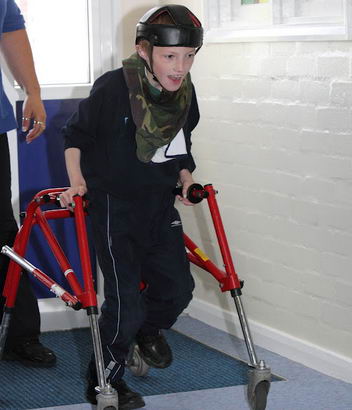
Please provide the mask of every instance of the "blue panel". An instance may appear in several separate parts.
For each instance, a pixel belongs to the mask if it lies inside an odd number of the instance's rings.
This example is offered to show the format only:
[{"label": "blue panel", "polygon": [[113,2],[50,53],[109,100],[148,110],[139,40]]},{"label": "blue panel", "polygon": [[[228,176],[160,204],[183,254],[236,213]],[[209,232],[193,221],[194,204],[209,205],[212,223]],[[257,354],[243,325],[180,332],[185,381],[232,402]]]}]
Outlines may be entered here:
[{"label": "blue panel", "polygon": [[[47,114],[47,124],[45,133],[30,144],[26,144],[24,134],[19,132],[18,139],[19,188],[20,194],[20,210],[24,211],[32,198],[38,191],[49,188],[64,187],[69,185],[64,158],[64,147],[61,129],[70,115],[76,110],[80,100],[75,99],[67,100],[50,100],[44,101]],[[32,264],[42,270],[65,288],[70,290],[52,253],[38,227],[34,227],[31,235],[26,257]],[[78,277],[81,278],[80,261],[73,219],[65,219],[48,221]],[[55,296],[37,281],[33,280],[34,288],[38,299]],[[22,102],[17,102],[17,118],[22,118]],[[93,273],[96,272],[94,251],[91,255]]]}]

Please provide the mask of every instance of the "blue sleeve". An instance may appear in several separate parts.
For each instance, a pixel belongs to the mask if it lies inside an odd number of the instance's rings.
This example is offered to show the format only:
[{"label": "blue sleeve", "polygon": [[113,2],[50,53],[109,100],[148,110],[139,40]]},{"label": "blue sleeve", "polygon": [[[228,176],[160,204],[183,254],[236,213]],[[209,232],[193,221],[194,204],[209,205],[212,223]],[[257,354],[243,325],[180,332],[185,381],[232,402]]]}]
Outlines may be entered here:
[{"label": "blue sleeve", "polygon": [[24,19],[20,10],[16,4],[14,0],[4,0],[5,4],[5,13],[3,25],[2,30],[2,32],[9,32],[14,31],[25,28]]}]

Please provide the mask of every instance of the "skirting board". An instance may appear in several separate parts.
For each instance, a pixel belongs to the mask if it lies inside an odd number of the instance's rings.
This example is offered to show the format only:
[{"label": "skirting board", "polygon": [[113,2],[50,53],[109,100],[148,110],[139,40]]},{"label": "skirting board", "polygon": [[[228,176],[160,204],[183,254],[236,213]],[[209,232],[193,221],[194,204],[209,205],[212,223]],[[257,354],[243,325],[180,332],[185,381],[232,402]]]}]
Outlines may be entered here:
[{"label": "skirting board", "polygon": [[48,331],[65,330],[76,328],[87,327],[89,326],[88,318],[85,310],[76,311],[71,308],[67,307],[62,300],[55,298],[49,298],[47,299],[40,299],[38,302],[39,307],[41,316],[41,331],[44,332]]},{"label": "skirting board", "polygon": [[[335,353],[303,340],[297,338],[291,335],[263,325],[252,320],[248,320],[249,326],[254,343],[259,346],[325,374],[339,379],[352,384],[352,359]],[[227,311],[199,299],[194,298],[187,309],[188,316],[206,323],[211,326],[234,335],[243,339],[242,331],[239,322],[237,314],[234,312]]]},{"label": "skirting board", "polygon": [[[71,308],[67,307],[61,299],[52,297],[53,298],[41,299],[38,300],[38,305],[40,310],[41,322],[41,331],[44,332],[48,331],[65,330],[76,328],[89,327],[89,322],[87,314],[84,309],[77,311]],[[97,298],[99,310],[100,310],[102,299],[98,293]],[[98,280],[98,286],[100,286],[100,282]]]}]

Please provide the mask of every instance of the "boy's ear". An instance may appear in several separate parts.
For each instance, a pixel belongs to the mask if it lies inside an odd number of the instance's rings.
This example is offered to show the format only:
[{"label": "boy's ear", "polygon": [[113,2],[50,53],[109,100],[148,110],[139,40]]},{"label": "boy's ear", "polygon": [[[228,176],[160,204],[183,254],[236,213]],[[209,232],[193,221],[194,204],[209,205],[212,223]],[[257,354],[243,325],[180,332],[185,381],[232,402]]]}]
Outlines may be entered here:
[{"label": "boy's ear", "polygon": [[145,48],[144,48],[140,45],[138,44],[134,47],[136,47],[136,50],[140,57],[144,59],[145,60],[149,59],[148,58],[147,52],[146,52]]}]

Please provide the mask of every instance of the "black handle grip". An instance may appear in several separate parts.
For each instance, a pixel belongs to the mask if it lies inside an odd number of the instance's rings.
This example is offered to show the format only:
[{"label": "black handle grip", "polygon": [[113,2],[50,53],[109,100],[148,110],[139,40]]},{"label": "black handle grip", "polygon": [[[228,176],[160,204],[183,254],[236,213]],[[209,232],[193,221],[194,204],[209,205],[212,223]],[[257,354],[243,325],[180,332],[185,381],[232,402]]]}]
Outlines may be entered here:
[{"label": "black handle grip", "polygon": [[55,195],[55,198],[51,198],[53,197],[48,194],[44,194],[46,195],[43,195],[42,199],[44,202],[45,203],[50,203],[50,202],[54,204],[59,208],[62,208],[59,197],[59,195]]},{"label": "black handle grip", "polygon": [[[209,193],[205,191],[202,185],[195,183],[188,188],[187,193],[187,198],[190,202],[195,204],[201,202],[203,199],[208,197]],[[178,187],[173,190],[173,194],[182,196],[182,187]]]}]

